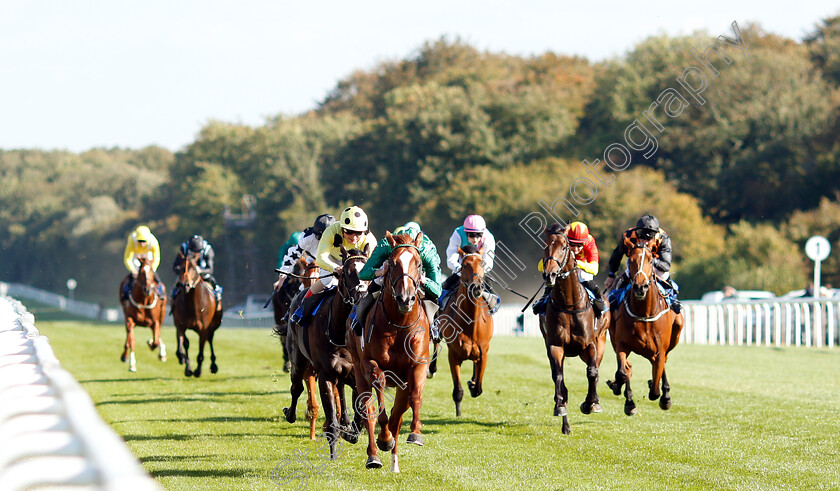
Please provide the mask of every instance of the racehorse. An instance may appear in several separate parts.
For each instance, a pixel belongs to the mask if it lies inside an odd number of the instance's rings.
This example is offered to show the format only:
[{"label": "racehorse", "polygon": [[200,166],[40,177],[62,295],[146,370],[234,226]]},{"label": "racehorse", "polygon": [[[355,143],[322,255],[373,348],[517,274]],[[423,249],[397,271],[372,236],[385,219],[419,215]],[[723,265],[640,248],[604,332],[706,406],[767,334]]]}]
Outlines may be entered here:
[{"label": "racehorse", "polygon": [[447,305],[443,313],[439,316],[441,335],[448,345],[448,359],[454,386],[452,396],[455,403],[456,415],[461,417],[461,403],[463,396],[460,370],[463,361],[470,360],[474,362],[472,379],[467,382],[471,397],[478,397],[482,392],[482,382],[487,362],[487,358],[493,331],[493,321],[488,304],[482,296],[484,289],[484,274],[482,252],[471,245],[459,250],[462,266],[458,291]]},{"label": "racehorse", "polygon": [[[137,275],[127,299],[122,301],[127,335],[124,350],[121,356],[121,361],[125,363],[127,356],[129,360],[129,371],[136,372],[135,343],[134,326],[147,326],[151,328],[153,333],[153,338],[147,341],[151,351],[160,346],[159,357],[161,362],[166,362],[166,348],[161,336],[161,329],[166,310],[166,296],[164,286],[156,281],[149,259],[145,257],[137,257],[140,263]],[[130,275],[124,278],[120,286],[120,297],[131,277]]]},{"label": "racehorse", "polygon": [[677,345],[684,322],[683,315],[674,313],[666,302],[655,283],[656,279],[653,264],[653,256],[651,250],[644,245],[638,245],[628,253],[627,267],[631,281],[631,290],[614,313],[609,329],[612,344],[617,356],[616,380],[606,382],[615,395],[620,395],[622,385],[626,385],[624,392],[625,400],[624,413],[629,416],[637,413],[630,386],[632,367],[627,357],[631,352],[639,354],[648,359],[652,366],[652,380],[648,380],[650,401],[659,399],[659,405],[664,411],[671,407],[670,389],[665,372],[665,365],[670,351]]},{"label": "racehorse", "polygon": [[[355,424],[351,427],[344,392],[345,385],[351,385],[354,401],[356,395],[352,359],[345,342],[346,323],[353,306],[367,294],[368,282],[360,280],[358,275],[368,258],[370,249],[367,245],[364,251],[354,249],[349,251],[341,247],[342,261],[341,272],[337,273],[338,285],[332,296],[324,299],[321,305],[314,314],[307,329],[292,322],[289,330],[295,337],[300,351],[305,354],[317,376],[321,404],[325,417],[325,434],[330,447],[330,459],[338,459],[337,445],[339,436],[352,443],[358,442],[358,429],[361,425],[360,415],[357,413]],[[297,372],[293,365],[293,373]]]},{"label": "racehorse", "polygon": [[[296,409],[298,398],[302,393],[305,385],[307,392],[307,409],[306,414],[310,427],[310,440],[316,440],[316,422],[319,411],[319,407],[316,396],[317,388],[316,374],[309,361],[299,347],[297,340],[298,333],[288,319],[278,318],[277,298],[283,295],[275,294],[273,300],[275,307],[275,322],[286,323],[286,334],[280,334],[279,325],[275,326],[275,333],[280,336],[283,343],[283,352],[289,368],[292,385],[290,390],[292,397],[291,407],[283,407],[284,416],[287,422],[292,423],[296,422]],[[293,275],[285,282],[284,287],[294,280],[297,285],[302,284],[306,290],[310,287],[318,273],[318,268],[315,263],[307,264],[305,258],[301,256],[292,271]],[[300,298],[293,299],[286,309],[287,313],[300,303]],[[299,291],[297,295],[302,297],[303,292]]]},{"label": "racehorse", "polygon": [[[179,363],[185,365],[184,375],[200,377],[204,358],[204,351],[205,343],[209,342],[211,353],[211,360],[210,371],[215,374],[218,370],[213,344],[214,333],[220,325],[222,320],[222,309],[217,304],[217,300],[213,287],[203,279],[197,266],[197,261],[200,253],[189,252],[185,255],[179,251],[178,259],[181,263],[179,278],[182,288],[173,300],[172,314],[177,333],[178,346],[177,353]],[[197,366],[193,372],[188,355],[189,341],[185,334],[187,329],[197,332],[199,337],[199,353],[196,360]]]},{"label": "racehorse", "polygon": [[564,358],[568,356],[579,356],[587,365],[588,390],[586,399],[579,407],[584,414],[601,411],[596,388],[599,366],[604,353],[609,314],[605,312],[596,323],[592,304],[585,289],[578,279],[576,272],[576,261],[566,236],[562,233],[552,233],[546,228],[546,244],[543,261],[544,278],[551,291],[544,316],[540,316],[540,326],[545,342],[555,388],[555,401],[554,416],[563,416],[563,434],[570,434],[567,411],[568,394],[564,379]]},{"label": "racehorse", "polygon": [[[351,329],[347,329],[347,343],[353,356],[357,390],[360,395],[354,401],[357,416],[364,413],[369,440],[366,468],[380,468],[382,464],[377,454],[377,448],[392,452],[391,471],[399,472],[397,440],[404,412],[411,406],[413,416],[407,442],[423,446],[420,412],[429,356],[430,324],[422,304],[421,270],[422,264],[418,248],[424,235],[420,232],[413,241],[408,235],[396,235],[386,232],[386,239],[393,249],[386,261],[387,272],[384,277],[383,289],[366,319],[362,337],[356,336]],[[396,387],[396,394],[390,418],[385,414],[384,393],[386,386]],[[374,443],[374,435],[376,418],[382,430]],[[373,404],[374,390],[377,398],[379,411],[377,415]]]},{"label": "racehorse", "polygon": [[309,266],[302,255],[295,263],[291,273],[279,291],[273,291],[271,298],[271,302],[275,322],[274,333],[281,339],[282,345],[282,354],[284,362],[283,371],[288,373],[291,367],[286,342],[287,336],[285,326],[290,305],[295,295],[297,294],[302,283],[307,288],[311,285],[311,281],[307,282],[303,282],[302,276],[309,271],[313,270],[317,271],[317,267],[314,263]]}]

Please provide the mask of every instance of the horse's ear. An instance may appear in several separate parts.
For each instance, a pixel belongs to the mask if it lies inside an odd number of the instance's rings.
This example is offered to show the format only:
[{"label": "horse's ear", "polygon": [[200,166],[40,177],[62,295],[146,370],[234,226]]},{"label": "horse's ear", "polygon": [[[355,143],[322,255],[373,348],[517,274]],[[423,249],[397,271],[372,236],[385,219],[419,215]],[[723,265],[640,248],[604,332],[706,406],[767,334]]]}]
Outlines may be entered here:
[{"label": "horse's ear", "polygon": [[464,255],[466,254],[464,250],[459,246],[458,249],[459,255],[463,256]]},{"label": "horse's ear", "polygon": [[421,232],[419,232],[416,237],[414,241],[414,245],[418,247],[421,245],[423,237],[423,233]]},{"label": "horse's ear", "polygon": [[391,232],[386,230],[386,236],[385,234],[386,239],[392,248],[396,246],[396,242]]},{"label": "horse's ear", "polygon": [[480,250],[479,248],[478,254],[480,254],[483,258],[484,252],[484,247],[482,246]]},{"label": "horse's ear", "polygon": [[348,253],[346,249],[343,245],[340,245],[340,251],[342,256],[342,260],[346,260]]},{"label": "horse's ear", "polygon": [[370,254],[370,250],[371,248],[370,243],[366,243],[363,251],[366,256],[369,256]]}]

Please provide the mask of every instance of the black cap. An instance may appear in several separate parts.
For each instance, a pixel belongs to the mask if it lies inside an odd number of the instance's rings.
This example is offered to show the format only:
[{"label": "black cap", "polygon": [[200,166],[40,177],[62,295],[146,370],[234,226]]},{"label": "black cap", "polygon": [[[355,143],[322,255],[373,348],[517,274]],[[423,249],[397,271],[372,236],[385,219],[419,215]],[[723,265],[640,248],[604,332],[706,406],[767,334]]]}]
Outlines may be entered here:
[{"label": "black cap", "polygon": [[334,216],[327,214],[322,214],[315,219],[312,229],[314,233],[320,235],[331,225],[336,221]]},{"label": "black cap", "polygon": [[204,240],[202,236],[198,235],[194,235],[189,241],[188,247],[190,251],[195,252],[199,252],[203,249],[204,245]]},{"label": "black cap", "polygon": [[659,223],[657,219],[653,216],[649,214],[646,214],[639,219],[636,225],[636,228],[639,229],[649,230],[655,232],[659,232]]}]

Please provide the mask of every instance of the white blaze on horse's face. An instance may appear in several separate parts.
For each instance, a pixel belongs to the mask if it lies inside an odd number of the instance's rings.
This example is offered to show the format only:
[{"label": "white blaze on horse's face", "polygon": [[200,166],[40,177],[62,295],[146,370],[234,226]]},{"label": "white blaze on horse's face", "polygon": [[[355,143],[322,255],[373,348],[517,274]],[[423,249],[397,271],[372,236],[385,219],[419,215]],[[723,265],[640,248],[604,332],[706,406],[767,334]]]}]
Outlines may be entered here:
[{"label": "white blaze on horse's face", "polygon": [[[399,254],[395,262],[400,264],[403,271],[407,274],[409,273],[411,261],[414,257],[410,250],[405,250]],[[408,288],[408,278],[404,277],[402,280],[406,289]]]},{"label": "white blaze on horse's face", "polygon": [[[358,261],[353,264],[353,268],[356,273],[356,278],[357,278],[364,266],[364,262]],[[357,290],[362,293],[366,292],[368,287],[369,282],[364,281],[360,281],[359,285],[357,286]]]}]

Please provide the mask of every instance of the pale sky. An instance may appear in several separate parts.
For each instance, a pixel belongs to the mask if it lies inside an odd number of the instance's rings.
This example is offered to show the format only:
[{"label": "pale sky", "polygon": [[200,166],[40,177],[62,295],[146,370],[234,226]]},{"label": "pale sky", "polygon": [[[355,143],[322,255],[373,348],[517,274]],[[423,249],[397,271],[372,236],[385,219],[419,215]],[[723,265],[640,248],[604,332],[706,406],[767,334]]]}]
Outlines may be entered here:
[{"label": "pale sky", "polygon": [[648,36],[664,33],[678,35],[704,29],[713,35],[732,34],[730,23],[759,22],[766,30],[799,40],[821,19],[840,12],[837,1],[782,2],[715,0],[696,2],[652,1],[570,2],[566,1],[426,0],[422,2],[243,0],[147,0],[136,2],[113,0],[0,0],[0,149],[40,148],[82,151],[95,147],[141,148],[153,144],[177,151],[194,140],[201,127],[211,120],[258,125],[277,113],[292,115],[311,109],[344,77],[356,69],[371,69],[377,62],[407,57],[426,41],[457,36],[479,49],[533,56],[547,51],[584,56],[594,61],[621,55]]}]

